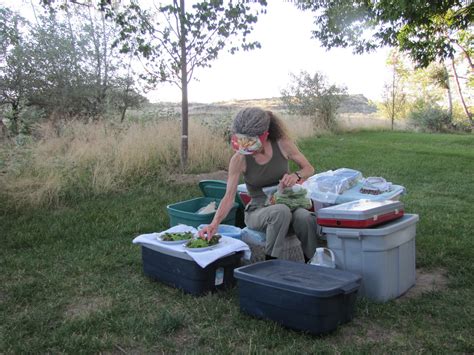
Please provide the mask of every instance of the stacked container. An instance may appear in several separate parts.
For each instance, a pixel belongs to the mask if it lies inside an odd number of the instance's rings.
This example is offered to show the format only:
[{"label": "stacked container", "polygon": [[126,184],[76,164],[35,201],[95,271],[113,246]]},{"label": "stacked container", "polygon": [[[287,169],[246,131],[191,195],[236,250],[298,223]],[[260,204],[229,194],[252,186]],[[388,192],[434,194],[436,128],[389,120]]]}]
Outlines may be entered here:
[{"label": "stacked container", "polygon": [[334,253],[337,268],[354,272],[363,276],[359,294],[375,301],[384,302],[399,297],[415,284],[416,268],[415,258],[416,250],[415,246],[416,226],[418,215],[412,214],[404,214],[402,203],[397,201],[383,201],[377,202],[365,200],[361,200],[322,209],[318,211],[318,223],[323,226],[322,231],[326,237],[328,246]]}]

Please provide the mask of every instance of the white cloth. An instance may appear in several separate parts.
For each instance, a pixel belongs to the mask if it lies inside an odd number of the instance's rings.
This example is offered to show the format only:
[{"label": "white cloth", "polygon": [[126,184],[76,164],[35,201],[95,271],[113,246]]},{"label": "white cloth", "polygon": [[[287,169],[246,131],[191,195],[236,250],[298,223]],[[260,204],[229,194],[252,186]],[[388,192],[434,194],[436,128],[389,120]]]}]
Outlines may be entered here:
[{"label": "white cloth", "polygon": [[198,230],[193,227],[185,225],[177,225],[165,231],[158,233],[142,234],[133,239],[133,244],[148,245],[152,245],[167,250],[185,253],[191,257],[197,264],[204,268],[215,261],[226,256],[239,251],[244,251],[244,257],[246,260],[250,260],[251,253],[248,245],[240,240],[234,238],[222,236],[220,242],[207,251],[201,251],[195,252],[185,249],[184,244],[166,244],[157,239],[161,235],[165,233],[170,233],[191,232],[196,235]]}]

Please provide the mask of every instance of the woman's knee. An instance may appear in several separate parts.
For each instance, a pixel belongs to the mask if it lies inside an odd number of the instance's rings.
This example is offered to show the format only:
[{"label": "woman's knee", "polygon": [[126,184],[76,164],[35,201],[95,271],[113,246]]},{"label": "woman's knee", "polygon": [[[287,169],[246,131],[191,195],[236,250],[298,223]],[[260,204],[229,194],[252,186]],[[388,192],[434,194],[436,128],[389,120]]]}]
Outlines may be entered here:
[{"label": "woman's knee", "polygon": [[310,223],[315,222],[316,218],[311,212],[303,208],[299,208],[294,211],[292,215],[292,219],[293,223]]},{"label": "woman's knee", "polygon": [[291,221],[292,215],[292,213],[289,207],[283,204],[277,204],[272,206],[266,207],[270,209],[271,209],[270,218],[273,220],[286,220]]}]

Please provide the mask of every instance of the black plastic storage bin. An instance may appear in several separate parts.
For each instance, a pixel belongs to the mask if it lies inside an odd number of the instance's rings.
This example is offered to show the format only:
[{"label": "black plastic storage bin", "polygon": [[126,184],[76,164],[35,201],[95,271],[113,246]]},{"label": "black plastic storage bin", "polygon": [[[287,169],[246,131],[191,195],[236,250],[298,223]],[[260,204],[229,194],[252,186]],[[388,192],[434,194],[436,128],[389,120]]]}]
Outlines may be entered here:
[{"label": "black plastic storage bin", "polygon": [[198,296],[221,289],[229,288],[234,286],[236,282],[233,273],[234,269],[240,266],[240,261],[244,252],[238,252],[219,259],[204,268],[201,267],[185,253],[169,253],[156,250],[153,248],[142,246],[142,256],[143,268],[145,275],[166,284],[180,289],[188,293]]},{"label": "black plastic storage bin", "polygon": [[354,313],[356,296],[362,278],[358,275],[350,272],[283,260],[270,260],[234,269],[234,276],[238,279],[240,306],[242,312],[261,318],[272,320],[286,327],[315,334],[327,333],[337,328],[337,326],[351,320]]}]

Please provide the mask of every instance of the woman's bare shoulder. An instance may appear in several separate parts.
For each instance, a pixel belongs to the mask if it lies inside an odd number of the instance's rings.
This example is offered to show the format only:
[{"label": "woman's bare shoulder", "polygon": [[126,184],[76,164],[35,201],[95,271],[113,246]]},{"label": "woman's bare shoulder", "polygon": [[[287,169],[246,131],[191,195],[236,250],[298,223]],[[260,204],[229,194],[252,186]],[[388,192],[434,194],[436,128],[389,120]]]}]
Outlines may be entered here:
[{"label": "woman's bare shoulder", "polygon": [[231,158],[229,166],[229,172],[239,173],[244,173],[245,171],[246,165],[245,160],[245,156],[236,152]]},{"label": "woman's bare shoulder", "polygon": [[295,144],[291,139],[287,138],[282,138],[277,141],[278,147],[279,145],[280,150],[285,157],[286,158],[292,158],[290,157],[298,151],[298,150]]}]

